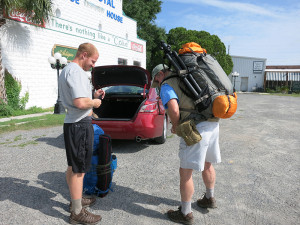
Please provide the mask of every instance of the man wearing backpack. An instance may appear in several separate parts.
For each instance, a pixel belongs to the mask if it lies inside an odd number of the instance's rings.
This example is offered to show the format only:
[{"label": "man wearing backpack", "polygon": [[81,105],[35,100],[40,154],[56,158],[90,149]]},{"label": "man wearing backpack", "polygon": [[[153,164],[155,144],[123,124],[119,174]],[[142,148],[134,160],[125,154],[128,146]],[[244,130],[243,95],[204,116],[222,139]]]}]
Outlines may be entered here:
[{"label": "man wearing backpack", "polygon": [[[165,79],[173,74],[166,65],[160,64],[152,70],[152,87],[158,87],[160,90],[160,96],[172,123],[171,133],[181,133],[182,124],[188,124],[195,129],[191,131],[192,135],[180,139],[179,153],[180,163],[180,167],[179,171],[180,177],[180,183],[181,205],[176,211],[170,209],[167,213],[169,219],[175,222],[187,224],[192,224],[194,221],[191,206],[192,197],[194,192],[194,186],[192,176],[193,169],[194,170],[202,171],[202,175],[203,181],[206,187],[206,192],[203,197],[197,200],[197,206],[204,208],[216,208],[216,201],[214,197],[215,171],[211,163],[217,163],[221,162],[221,158],[219,146],[219,118],[207,118],[205,111],[200,114],[195,112],[193,100],[187,96],[183,86],[180,83],[180,78],[176,77]],[[201,138],[192,141],[194,133],[196,138],[198,136]]]}]

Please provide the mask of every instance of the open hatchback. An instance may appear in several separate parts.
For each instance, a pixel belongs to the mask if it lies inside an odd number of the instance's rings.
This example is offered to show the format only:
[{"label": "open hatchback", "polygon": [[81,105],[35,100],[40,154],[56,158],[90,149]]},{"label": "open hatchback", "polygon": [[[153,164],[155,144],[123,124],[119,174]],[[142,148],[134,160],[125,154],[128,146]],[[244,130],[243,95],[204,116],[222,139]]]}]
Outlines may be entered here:
[{"label": "open hatchback", "polygon": [[103,66],[95,67],[92,72],[92,82],[95,89],[102,88],[106,93],[101,105],[99,108],[94,108],[93,123],[98,125],[103,129],[106,134],[110,135],[112,139],[129,139],[139,141],[147,139],[153,139],[159,143],[164,143],[166,139],[167,123],[167,119],[163,105],[155,89],[150,87],[151,85],[151,77],[148,71],[138,66],[112,65],[114,66]]}]

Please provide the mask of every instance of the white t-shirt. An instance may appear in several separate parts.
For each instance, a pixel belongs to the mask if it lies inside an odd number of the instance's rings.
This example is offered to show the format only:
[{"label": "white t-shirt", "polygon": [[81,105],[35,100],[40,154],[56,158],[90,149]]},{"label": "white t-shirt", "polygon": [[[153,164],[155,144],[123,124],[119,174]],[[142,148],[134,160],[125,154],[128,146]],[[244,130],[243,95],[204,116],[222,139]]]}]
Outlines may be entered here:
[{"label": "white t-shirt", "polygon": [[73,105],[73,100],[77,98],[92,98],[92,87],[89,79],[86,73],[77,63],[71,62],[63,69],[59,77],[59,91],[62,103],[67,111],[66,116],[64,122],[67,123],[73,123],[77,122],[86,117],[90,113],[91,109],[79,109]]}]

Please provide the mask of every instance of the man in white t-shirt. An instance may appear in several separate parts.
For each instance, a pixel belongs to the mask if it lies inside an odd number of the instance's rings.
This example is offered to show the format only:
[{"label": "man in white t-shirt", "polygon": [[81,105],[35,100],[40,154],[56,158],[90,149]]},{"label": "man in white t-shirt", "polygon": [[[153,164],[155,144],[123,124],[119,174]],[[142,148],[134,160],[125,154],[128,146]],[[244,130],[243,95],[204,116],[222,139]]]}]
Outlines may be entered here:
[{"label": "man in white t-shirt", "polygon": [[105,92],[100,89],[94,92],[94,100],[92,97],[92,92],[91,85],[86,72],[96,65],[95,64],[98,59],[99,55],[98,51],[95,46],[89,43],[84,43],[79,46],[76,56],[73,61],[66,66],[62,71],[59,78],[59,89],[62,102],[66,110],[66,116],[64,122],[64,136],[67,159],[68,165],[66,174],[66,178],[70,193],[71,200],[70,207],[70,223],[95,224],[101,220],[101,216],[90,213],[84,208],[94,204],[96,200],[95,198],[82,198],[83,180],[85,174],[90,168],[93,146],[94,133],[91,121],[92,109],[97,108],[101,105],[100,95],[103,99]]}]

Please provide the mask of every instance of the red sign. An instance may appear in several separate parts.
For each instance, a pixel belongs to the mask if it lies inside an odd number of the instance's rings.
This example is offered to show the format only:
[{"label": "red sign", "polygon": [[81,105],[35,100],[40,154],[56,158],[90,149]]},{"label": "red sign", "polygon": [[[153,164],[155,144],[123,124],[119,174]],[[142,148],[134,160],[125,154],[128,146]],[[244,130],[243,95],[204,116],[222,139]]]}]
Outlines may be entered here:
[{"label": "red sign", "polygon": [[41,27],[45,28],[45,23],[44,21],[40,24],[33,23],[31,20],[32,16],[34,16],[34,12],[30,15],[23,13],[25,12],[20,12],[16,10],[12,10],[8,16],[5,15],[7,18],[18,21],[25,23],[30,24]]},{"label": "red sign", "polygon": [[131,50],[139,52],[141,52],[142,54],[143,50],[143,45],[133,42],[131,42]]}]

